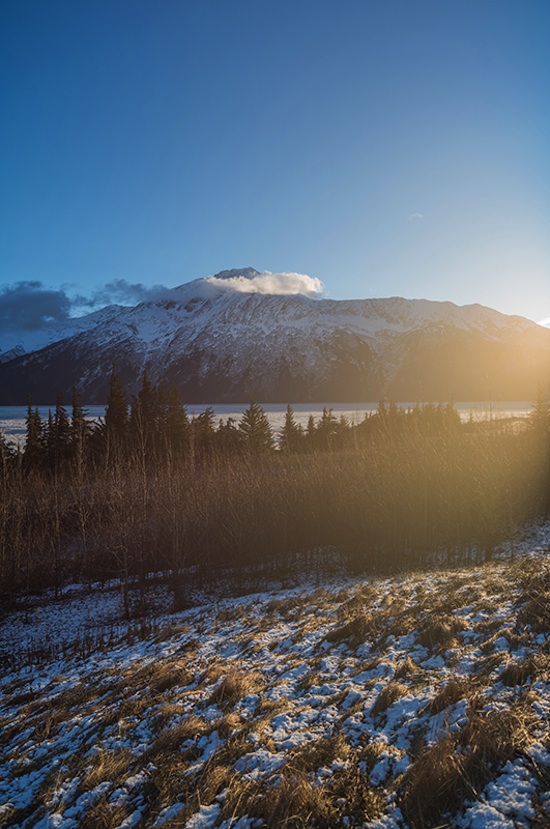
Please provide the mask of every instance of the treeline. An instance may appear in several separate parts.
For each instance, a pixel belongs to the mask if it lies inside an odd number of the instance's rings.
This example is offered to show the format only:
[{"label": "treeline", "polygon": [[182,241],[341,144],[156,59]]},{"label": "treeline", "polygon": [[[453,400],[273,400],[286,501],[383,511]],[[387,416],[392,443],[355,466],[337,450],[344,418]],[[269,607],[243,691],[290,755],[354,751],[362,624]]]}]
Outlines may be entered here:
[{"label": "treeline", "polygon": [[71,580],[101,581],[116,577],[144,588],[152,572],[171,581],[177,605],[184,601],[190,578],[290,575],[298,568],[321,569],[337,566],[369,571],[472,559],[488,555],[522,523],[547,512],[550,507],[550,432],[547,402],[539,400],[522,431],[509,430],[498,421],[486,424],[462,423],[452,405],[420,405],[404,411],[393,404],[380,403],[377,411],[356,425],[326,409],[301,429],[289,405],[281,431],[274,435],[262,406],[252,403],[238,421],[217,421],[212,409],[190,418],[175,389],[153,386],[145,374],[140,392],[130,402],[120,378],[113,370],[105,419],[90,424],[75,390],[69,412],[60,400],[45,422],[29,402],[25,448],[16,449],[1,441],[0,497],[0,593],[5,597],[50,586],[60,590]]},{"label": "treeline", "polygon": [[277,450],[288,455],[355,448],[376,436],[418,433],[434,436],[458,430],[461,424],[459,416],[452,404],[419,404],[408,411],[381,401],[376,412],[367,414],[360,424],[353,423],[345,416],[338,417],[326,406],[317,420],[311,415],[305,428],[297,422],[292,406],[288,405],[281,431],[275,434],[262,407],[253,401],[237,422],[234,418],[216,420],[215,410],[210,406],[201,414],[190,418],[176,388],[162,384],[155,387],[145,372],[139,393],[130,400],[120,376],[113,369],[105,417],[96,422],[88,420],[77,389],[73,390],[72,404],[69,413],[58,392],[55,408],[44,422],[30,399],[27,408],[25,444],[22,450],[8,444],[0,437],[4,459],[15,458],[25,473],[46,474],[68,473],[103,466],[112,467],[137,461],[151,466],[169,460],[194,464],[217,457],[254,456],[268,455]]}]

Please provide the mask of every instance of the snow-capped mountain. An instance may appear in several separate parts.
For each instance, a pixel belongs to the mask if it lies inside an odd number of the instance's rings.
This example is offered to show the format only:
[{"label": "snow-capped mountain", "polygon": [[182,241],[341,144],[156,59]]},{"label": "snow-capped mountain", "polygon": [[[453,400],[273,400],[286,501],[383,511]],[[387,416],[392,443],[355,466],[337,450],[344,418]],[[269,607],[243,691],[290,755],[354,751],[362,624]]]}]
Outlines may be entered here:
[{"label": "snow-capped mountain", "polygon": [[116,305],[110,305],[81,317],[71,318],[63,322],[52,322],[34,330],[13,330],[6,332],[0,331],[0,363],[7,362],[15,357],[44,348],[61,340],[93,328],[99,324],[116,317],[122,306]]},{"label": "snow-capped mountain", "polygon": [[401,299],[330,300],[294,293],[268,293],[273,289],[267,276],[250,268],[228,271],[173,288],[161,300],[144,302],[134,307],[112,306],[72,322],[68,330],[59,332],[59,339],[29,353],[18,355],[0,365],[0,404],[21,404],[29,393],[36,402],[50,403],[60,389],[68,400],[75,384],[87,403],[106,402],[109,376],[113,363],[133,394],[139,387],[144,368],[154,381],[168,380],[178,385],[186,402],[241,402],[254,399],[264,402],[369,401],[384,397],[400,400],[462,400],[533,399],[540,384],[547,388],[550,374],[550,331],[521,317],[507,316],[478,304],[460,307],[452,303]]}]

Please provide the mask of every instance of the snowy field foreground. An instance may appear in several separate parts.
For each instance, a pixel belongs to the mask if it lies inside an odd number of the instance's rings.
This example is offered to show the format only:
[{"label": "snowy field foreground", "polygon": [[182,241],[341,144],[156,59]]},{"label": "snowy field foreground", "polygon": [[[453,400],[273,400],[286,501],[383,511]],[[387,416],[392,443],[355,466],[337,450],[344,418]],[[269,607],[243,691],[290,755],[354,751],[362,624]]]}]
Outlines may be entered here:
[{"label": "snowy field foreground", "polygon": [[0,740],[0,826],[99,829],[141,827],[235,827],[455,827],[491,829],[550,826],[550,567],[548,526],[539,534],[539,547],[518,558],[469,569],[294,587],[229,599],[201,599],[201,604],[173,615],[162,610],[162,592],[149,598],[158,611],[145,619],[122,622],[120,594],[72,590],[63,599],[12,612],[1,621]]}]

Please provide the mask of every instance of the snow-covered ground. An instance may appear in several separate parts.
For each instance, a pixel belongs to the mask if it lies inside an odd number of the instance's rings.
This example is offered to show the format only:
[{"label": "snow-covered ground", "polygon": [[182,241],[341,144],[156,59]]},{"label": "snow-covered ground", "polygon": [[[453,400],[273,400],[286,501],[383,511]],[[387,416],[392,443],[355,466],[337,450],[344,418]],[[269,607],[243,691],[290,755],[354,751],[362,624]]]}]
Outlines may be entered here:
[{"label": "snow-covered ground", "polygon": [[6,614],[0,624],[0,827],[114,827],[168,827],[244,829],[266,826],[460,827],[464,829],[505,829],[550,826],[550,558],[550,524],[538,528],[530,553],[477,567],[388,578],[310,582],[232,598],[192,594],[193,606],[176,614],[168,612],[168,595],[162,587],[150,588],[148,616],[124,622],[120,592],[73,588],[60,600],[42,600]]}]

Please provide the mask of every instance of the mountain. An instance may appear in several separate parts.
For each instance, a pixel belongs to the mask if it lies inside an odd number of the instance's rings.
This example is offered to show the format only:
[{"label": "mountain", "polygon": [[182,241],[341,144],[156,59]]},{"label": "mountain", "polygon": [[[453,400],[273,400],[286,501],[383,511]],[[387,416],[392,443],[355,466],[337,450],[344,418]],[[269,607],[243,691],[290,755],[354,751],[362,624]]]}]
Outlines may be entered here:
[{"label": "mountain", "polygon": [[245,402],[251,399],[269,402],[375,401],[382,397],[398,400],[533,400],[539,385],[548,393],[550,376],[550,331],[521,317],[505,315],[480,305],[457,306],[452,303],[398,298],[351,300],[318,299],[299,294],[264,293],[259,272],[250,268],[227,271],[168,290],[161,300],[143,302],[134,307],[111,306],[71,322],[69,328],[55,332],[56,340],[7,360],[0,365],[0,405],[24,404],[29,392],[36,403],[51,403],[59,388],[67,401],[75,384],[88,404],[106,402],[109,376],[113,363],[133,393],[137,392],[145,367],[155,382],[163,378],[178,385],[186,402]]}]

